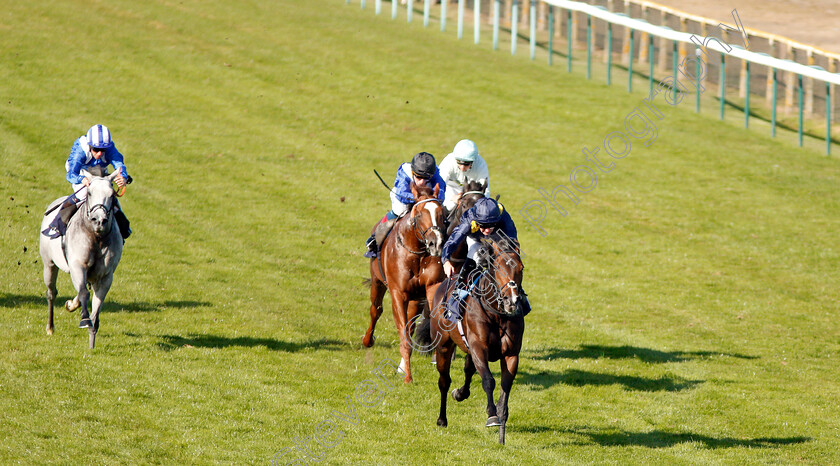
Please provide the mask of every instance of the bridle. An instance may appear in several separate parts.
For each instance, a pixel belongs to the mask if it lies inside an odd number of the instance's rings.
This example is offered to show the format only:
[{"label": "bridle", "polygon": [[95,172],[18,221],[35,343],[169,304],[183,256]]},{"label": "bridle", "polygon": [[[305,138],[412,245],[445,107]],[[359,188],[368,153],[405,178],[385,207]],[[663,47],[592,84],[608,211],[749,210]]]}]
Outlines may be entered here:
[{"label": "bridle", "polygon": [[418,215],[415,214],[416,207],[426,202],[437,202],[442,209],[439,199],[433,198],[429,198],[416,202],[412,208],[412,212],[409,223],[414,232],[415,236],[419,243],[423,246],[423,250],[419,251],[415,251],[410,248],[402,241],[401,237],[397,239],[400,245],[413,254],[418,255],[422,255],[429,251],[425,238],[426,234],[430,231],[434,232],[438,232],[442,239],[445,236],[441,227],[434,224],[418,233],[417,219]]},{"label": "bridle", "polygon": [[[506,255],[510,253],[517,254],[516,250],[507,251],[501,247],[498,248],[499,253],[492,257],[488,256],[486,260],[489,267],[481,273],[482,277],[489,282],[490,288],[496,293],[492,298],[488,299],[487,293],[483,293],[481,297],[482,304],[492,312],[504,316],[513,316],[517,315],[519,311],[518,307],[511,313],[498,309],[493,303],[501,303],[510,298],[504,294],[509,289],[514,295],[519,296],[521,288],[513,279],[513,277],[504,284],[500,284],[496,281],[495,274],[491,272],[492,265],[502,255]],[[501,308],[504,309],[504,303]]]},{"label": "bridle", "polygon": [[112,213],[114,206],[113,201],[109,207],[104,204],[112,197],[110,196],[105,198],[103,202],[91,206],[90,201],[91,198],[90,193],[90,186],[88,186],[88,191],[87,195],[85,199],[85,204],[87,208],[87,214],[89,218],[96,210],[101,208],[105,213],[106,217],[110,217]]}]

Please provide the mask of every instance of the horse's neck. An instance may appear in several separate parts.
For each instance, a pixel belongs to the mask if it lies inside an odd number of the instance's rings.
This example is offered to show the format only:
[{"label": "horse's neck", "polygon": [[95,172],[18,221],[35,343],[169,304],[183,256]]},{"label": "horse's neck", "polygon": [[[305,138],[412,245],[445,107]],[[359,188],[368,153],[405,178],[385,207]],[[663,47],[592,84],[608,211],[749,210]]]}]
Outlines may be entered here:
[{"label": "horse's neck", "polygon": [[403,238],[402,240],[406,245],[415,246],[419,243],[416,233],[416,226],[412,224],[412,218],[411,211],[409,211],[398,224],[398,230],[396,233]]}]

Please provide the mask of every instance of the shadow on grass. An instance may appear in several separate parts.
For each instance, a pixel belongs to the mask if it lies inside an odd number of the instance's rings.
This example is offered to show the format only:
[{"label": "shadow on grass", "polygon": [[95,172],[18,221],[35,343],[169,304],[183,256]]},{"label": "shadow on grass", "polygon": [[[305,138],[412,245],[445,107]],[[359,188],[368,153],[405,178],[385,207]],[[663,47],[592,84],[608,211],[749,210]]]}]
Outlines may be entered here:
[{"label": "shadow on grass", "polygon": [[533,373],[522,371],[517,375],[515,381],[523,384],[549,388],[558,384],[562,384],[579,387],[588,386],[620,385],[626,390],[630,390],[650,392],[661,391],[675,392],[690,389],[704,381],[702,381],[663,376],[655,379],[632,376],[622,376],[571,369],[560,373],[556,372],[544,371]]},{"label": "shadow on grass", "polygon": [[628,346],[581,345],[576,349],[551,349],[536,353],[534,359],[544,360],[559,359],[637,359],[644,362],[653,363],[681,362],[693,359],[715,356],[724,356],[742,359],[759,359],[755,356],[751,356],[731,353],[726,353],[711,351],[676,351],[668,352],[647,348]]},{"label": "shadow on grass", "polygon": [[[112,312],[159,312],[168,308],[188,308],[207,307],[212,305],[208,302],[188,300],[180,301],[167,301],[155,303],[132,301],[124,303],[110,300],[106,298],[103,307],[103,312],[107,313]],[[22,295],[4,294],[0,295],[0,307],[11,308],[16,308],[31,305],[38,305],[43,306],[44,310],[47,310],[46,291],[43,296],[31,295]],[[63,309],[64,303],[67,299],[71,299],[73,296],[68,295],[66,296],[60,296],[56,299],[55,306],[59,309]]]},{"label": "shadow on grass", "polygon": [[682,432],[668,432],[660,430],[655,430],[648,432],[609,431],[599,432],[593,432],[585,430],[570,429],[565,431],[590,438],[590,442],[575,442],[579,445],[587,445],[594,443],[603,446],[639,446],[651,448],[666,448],[685,443],[701,443],[707,448],[713,449],[724,448],[774,448],[787,445],[800,444],[813,440],[808,437],[763,437],[748,439],[725,437],[718,437]]},{"label": "shadow on grass", "polygon": [[338,340],[324,338],[302,342],[288,342],[267,338],[241,337],[227,337],[215,335],[191,335],[186,337],[175,335],[163,335],[159,337],[164,341],[156,343],[159,348],[166,351],[170,351],[180,348],[205,348],[256,347],[263,346],[270,350],[290,352],[296,352],[307,349],[313,349],[318,350],[322,349],[334,351],[351,348],[348,344]]}]

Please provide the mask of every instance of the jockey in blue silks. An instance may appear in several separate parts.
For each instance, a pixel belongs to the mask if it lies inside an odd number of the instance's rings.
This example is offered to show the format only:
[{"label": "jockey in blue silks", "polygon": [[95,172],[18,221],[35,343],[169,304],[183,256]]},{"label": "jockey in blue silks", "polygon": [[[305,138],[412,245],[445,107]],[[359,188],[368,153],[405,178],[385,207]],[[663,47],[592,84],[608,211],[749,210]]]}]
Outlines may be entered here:
[{"label": "jockey in blue silks", "polygon": [[[85,200],[90,182],[86,175],[106,176],[108,165],[113,165],[114,169],[120,172],[120,176],[113,179],[120,188],[125,185],[129,179],[123,156],[117,149],[112,141],[110,131],[106,126],[97,124],[91,127],[86,134],[78,138],[74,143],[65,165],[66,173],[66,180],[70,183],[75,193],[67,198],[62,205],[58,214],[48,228],[42,233],[54,239],[65,234],[67,226],[71,217]],[[127,238],[131,233],[128,220],[116,201],[114,215],[123,238]]]},{"label": "jockey in blue silks", "polygon": [[[462,300],[468,294],[459,292],[469,288],[468,280],[472,271],[476,269],[479,251],[481,247],[480,239],[496,232],[504,235],[510,240],[517,241],[517,230],[511,217],[498,202],[491,198],[480,198],[475,205],[464,213],[459,224],[452,233],[444,245],[441,254],[441,259],[446,276],[450,278],[454,271],[454,267],[451,262],[451,256],[462,242],[466,239],[467,247],[467,256],[463,266],[457,278],[454,296],[447,304],[447,309],[457,314]],[[525,301],[526,307],[524,313],[526,314],[531,310],[526,297]]]},{"label": "jockey in blue silks", "polygon": [[441,201],[445,199],[446,185],[440,175],[433,155],[426,152],[420,152],[414,156],[411,163],[403,163],[398,169],[394,185],[390,194],[392,207],[375,227],[366,243],[367,251],[364,256],[370,258],[376,257],[382,242],[397,220],[408,212],[415,201],[410,186],[412,182],[419,187],[439,188],[438,196]]}]

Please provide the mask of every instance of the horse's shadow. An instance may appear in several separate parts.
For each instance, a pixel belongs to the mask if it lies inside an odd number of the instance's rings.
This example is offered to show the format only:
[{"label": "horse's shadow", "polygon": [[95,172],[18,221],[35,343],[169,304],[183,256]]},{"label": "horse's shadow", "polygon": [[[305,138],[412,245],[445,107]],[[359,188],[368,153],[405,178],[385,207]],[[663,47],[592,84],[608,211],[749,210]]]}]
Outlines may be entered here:
[{"label": "horse's shadow", "polygon": [[520,371],[517,375],[517,382],[526,385],[541,387],[545,389],[559,384],[563,384],[578,387],[591,386],[621,385],[625,390],[634,391],[655,392],[660,391],[675,392],[690,389],[703,382],[699,380],[692,380],[669,376],[663,376],[655,379],[643,377],[607,374],[570,369],[563,372],[543,371],[536,372]]},{"label": "horse's shadow", "polygon": [[577,445],[589,445],[593,443],[603,446],[640,446],[650,448],[666,448],[685,443],[701,443],[708,449],[730,448],[775,448],[780,446],[804,443],[813,440],[809,437],[800,436],[792,437],[761,437],[749,439],[726,437],[717,437],[687,432],[669,432],[661,430],[655,430],[648,432],[636,432],[608,430],[596,431],[584,428],[582,429],[566,429],[565,432],[577,434],[589,438],[588,442],[584,440],[573,442]]},{"label": "horse's shadow", "polygon": [[323,338],[301,342],[287,342],[269,338],[241,337],[228,337],[216,335],[191,335],[187,336],[171,335],[160,335],[161,341],[157,343],[158,347],[166,352],[181,348],[218,348],[241,347],[251,348],[261,346],[273,351],[296,352],[307,349],[336,351],[349,348],[350,344],[334,339]]},{"label": "horse's shadow", "polygon": [[535,352],[533,359],[543,360],[564,359],[637,359],[644,362],[651,363],[683,362],[688,360],[706,358],[716,356],[724,356],[742,359],[757,359],[757,357],[733,353],[727,353],[712,351],[661,351],[649,348],[630,346],[579,345],[578,349],[565,349],[553,348]]},{"label": "horse's shadow", "polygon": [[[157,303],[136,301],[123,302],[106,299],[103,305],[102,311],[107,313],[114,312],[125,312],[129,313],[140,312],[159,312],[169,308],[194,308],[211,306],[212,303],[201,301],[188,300],[174,301],[165,301]],[[28,295],[19,295],[2,293],[0,296],[0,307],[9,308],[15,308],[24,307],[32,305],[40,305],[47,309],[47,301],[46,296]],[[57,298],[56,302],[61,308],[65,299],[71,299],[74,297],[69,295]]]}]

